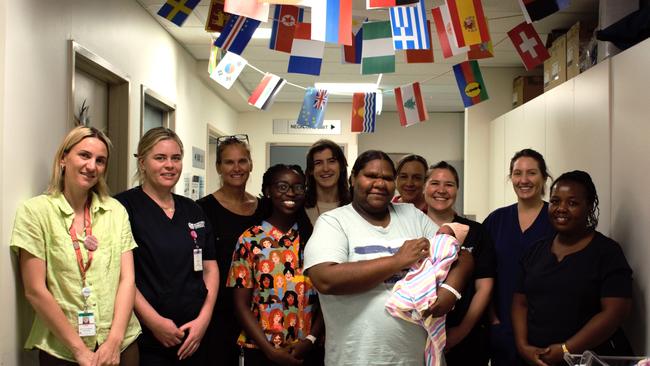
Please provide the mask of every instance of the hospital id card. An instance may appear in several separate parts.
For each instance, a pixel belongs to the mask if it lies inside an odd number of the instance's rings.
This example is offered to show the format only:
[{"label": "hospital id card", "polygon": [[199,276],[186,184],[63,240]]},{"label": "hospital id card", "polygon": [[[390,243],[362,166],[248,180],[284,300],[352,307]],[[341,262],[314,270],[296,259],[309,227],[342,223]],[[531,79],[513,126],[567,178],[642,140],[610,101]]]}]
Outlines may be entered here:
[{"label": "hospital id card", "polygon": [[94,315],[93,311],[79,311],[78,314],[78,332],[80,337],[95,336],[96,334],[96,327]]},{"label": "hospital id card", "polygon": [[193,261],[194,271],[202,271],[203,269],[202,260],[202,249],[200,248],[195,248],[193,251]]}]

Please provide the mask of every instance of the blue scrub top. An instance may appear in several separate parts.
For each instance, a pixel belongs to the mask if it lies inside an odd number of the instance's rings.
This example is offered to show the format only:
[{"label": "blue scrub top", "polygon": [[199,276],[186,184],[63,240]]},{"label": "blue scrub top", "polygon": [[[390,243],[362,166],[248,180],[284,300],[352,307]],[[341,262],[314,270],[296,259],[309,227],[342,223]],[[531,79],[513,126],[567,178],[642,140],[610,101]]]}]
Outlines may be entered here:
[{"label": "blue scrub top", "polygon": [[522,232],[520,226],[518,218],[517,203],[497,209],[488,216],[483,223],[494,243],[496,252],[497,264],[497,273],[495,285],[494,302],[496,313],[502,325],[511,328],[511,307],[513,295],[516,287],[516,278],[519,267],[519,262],[524,252],[536,242],[543,239],[552,237],[555,233],[548,216],[548,203],[544,201],[544,206],[533,223],[526,231]]}]

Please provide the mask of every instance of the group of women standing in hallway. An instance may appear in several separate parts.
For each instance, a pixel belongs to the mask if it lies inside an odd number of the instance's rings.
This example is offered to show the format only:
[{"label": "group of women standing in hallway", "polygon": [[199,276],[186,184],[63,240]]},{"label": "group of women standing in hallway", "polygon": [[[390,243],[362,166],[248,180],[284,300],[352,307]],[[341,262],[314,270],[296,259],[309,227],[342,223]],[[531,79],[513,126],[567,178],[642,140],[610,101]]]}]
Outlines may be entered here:
[{"label": "group of women standing in hallway", "polygon": [[[234,364],[243,356],[249,364],[322,364],[320,341],[324,332],[316,291],[302,268],[304,249],[318,215],[351,202],[345,155],[339,145],[322,139],[308,151],[305,175],[297,166],[275,165],[264,174],[261,198],[245,191],[253,167],[247,135],[224,136],[218,140],[216,168],[221,180],[221,188],[196,202],[172,193],[182,173],[183,143],[173,131],[163,128],[150,129],[141,139],[136,152],[138,186],[109,198],[105,181],[111,142],[99,131],[80,126],[68,134],[54,159],[53,174],[48,192],[25,202],[18,210],[10,246],[17,252],[26,295],[37,314],[26,348],[38,348],[41,364],[117,365]],[[411,154],[400,161],[395,176],[399,202],[412,203],[438,225],[455,221],[470,226],[465,242],[475,261],[473,276],[453,310],[447,314],[447,364],[452,365],[491,365],[559,364],[563,353],[595,349],[606,353],[623,354],[631,352],[618,326],[630,308],[631,272],[618,244],[596,231],[598,201],[595,188],[586,172],[564,174],[552,184],[550,205],[542,200],[549,173],[542,155],[528,148],[517,153],[510,162],[510,176],[518,203],[492,212],[483,224],[460,217],[453,208],[460,184],[455,168],[443,161],[430,167],[424,158]],[[574,273],[595,260],[599,271]],[[551,311],[569,307],[564,317],[555,317]],[[578,301],[571,297],[576,287],[582,288]],[[552,287],[540,279],[553,277]]]}]

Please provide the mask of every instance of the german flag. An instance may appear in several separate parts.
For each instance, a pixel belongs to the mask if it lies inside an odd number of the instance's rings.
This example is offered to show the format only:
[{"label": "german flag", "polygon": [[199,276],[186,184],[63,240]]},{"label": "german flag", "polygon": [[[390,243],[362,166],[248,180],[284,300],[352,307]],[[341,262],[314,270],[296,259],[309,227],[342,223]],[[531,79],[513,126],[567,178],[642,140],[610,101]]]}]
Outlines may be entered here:
[{"label": "german flag", "polygon": [[488,95],[477,60],[470,60],[454,65],[453,68],[456,79],[465,108],[472,106],[488,99]]}]

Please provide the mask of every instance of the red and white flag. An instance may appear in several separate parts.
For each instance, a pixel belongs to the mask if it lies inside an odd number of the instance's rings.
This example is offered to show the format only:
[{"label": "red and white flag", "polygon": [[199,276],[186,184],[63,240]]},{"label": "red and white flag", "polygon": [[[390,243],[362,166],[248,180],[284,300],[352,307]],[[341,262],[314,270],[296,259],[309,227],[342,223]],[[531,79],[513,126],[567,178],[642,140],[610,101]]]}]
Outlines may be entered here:
[{"label": "red and white flag", "polygon": [[286,83],[286,80],[276,75],[267,72],[248,100],[248,104],[257,107],[258,109],[265,110],[272,104],[276,96]]},{"label": "red and white flag", "polygon": [[428,113],[422,97],[419,82],[415,82],[415,83],[399,87],[394,89],[396,100],[396,104],[401,125],[406,127],[420,122],[428,120]]},{"label": "red and white flag", "polygon": [[549,53],[545,46],[542,43],[540,38],[533,25],[524,21],[508,32],[508,35],[520,56],[527,70],[531,70],[543,62],[550,57]]},{"label": "red and white flag", "polygon": [[458,47],[455,32],[451,20],[450,14],[447,5],[444,4],[432,9],[432,14],[438,36],[442,49],[444,58],[448,58],[468,51],[468,47]]}]

